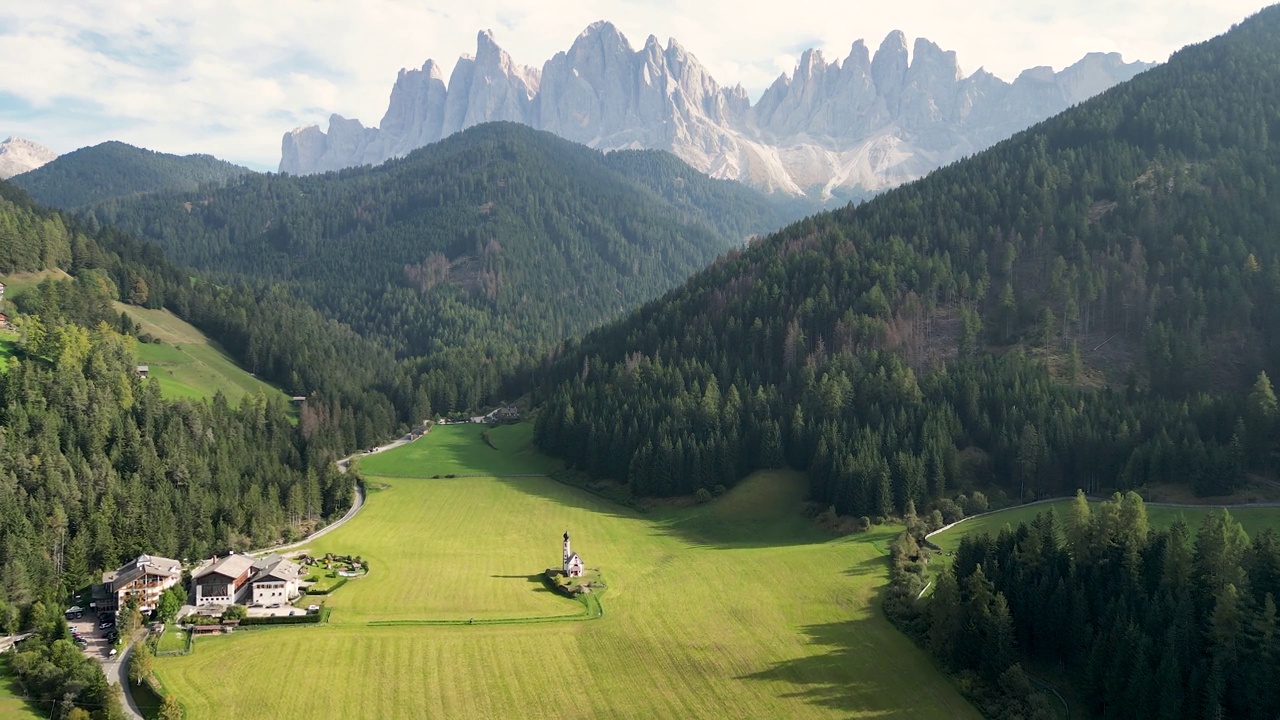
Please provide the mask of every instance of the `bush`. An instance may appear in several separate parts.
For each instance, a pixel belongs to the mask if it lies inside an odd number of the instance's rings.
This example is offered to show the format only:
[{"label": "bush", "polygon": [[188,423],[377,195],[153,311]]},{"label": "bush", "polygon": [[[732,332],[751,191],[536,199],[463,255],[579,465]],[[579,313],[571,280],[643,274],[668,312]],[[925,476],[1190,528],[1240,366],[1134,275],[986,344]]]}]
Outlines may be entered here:
[{"label": "bush", "polygon": [[722,484],[717,484],[713,489],[713,494],[717,497],[724,495],[727,492],[727,488]]},{"label": "bush", "polygon": [[695,494],[695,501],[700,504],[704,504],[712,500],[712,494],[705,488],[699,488]]},{"label": "bush", "polygon": [[883,525],[885,522],[885,517],[877,515],[872,520],[873,524],[877,526]]},{"label": "bush", "polygon": [[243,626],[278,625],[301,624],[318,624],[326,614],[323,610],[319,613],[306,613],[288,616],[260,617],[252,617],[243,619],[239,625]]},{"label": "bush", "polygon": [[952,500],[948,498],[938,501],[937,508],[941,513],[946,524],[957,522],[965,517],[965,512]]},{"label": "bush", "polygon": [[870,517],[866,516],[861,516],[859,519],[860,526],[864,531],[870,528],[872,524]]},{"label": "bush", "polygon": [[223,620],[243,620],[247,619],[247,607],[240,605],[232,605],[225,610],[222,616]]}]

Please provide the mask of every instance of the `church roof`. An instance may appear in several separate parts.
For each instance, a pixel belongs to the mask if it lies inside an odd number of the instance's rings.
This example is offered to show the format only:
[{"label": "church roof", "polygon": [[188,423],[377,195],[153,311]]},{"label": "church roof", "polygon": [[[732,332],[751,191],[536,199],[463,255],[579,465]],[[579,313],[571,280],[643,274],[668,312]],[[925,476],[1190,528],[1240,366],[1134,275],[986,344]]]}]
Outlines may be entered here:
[{"label": "church roof", "polygon": [[569,557],[567,561],[571,563],[575,560],[581,561],[581,558],[577,552],[573,552]]}]

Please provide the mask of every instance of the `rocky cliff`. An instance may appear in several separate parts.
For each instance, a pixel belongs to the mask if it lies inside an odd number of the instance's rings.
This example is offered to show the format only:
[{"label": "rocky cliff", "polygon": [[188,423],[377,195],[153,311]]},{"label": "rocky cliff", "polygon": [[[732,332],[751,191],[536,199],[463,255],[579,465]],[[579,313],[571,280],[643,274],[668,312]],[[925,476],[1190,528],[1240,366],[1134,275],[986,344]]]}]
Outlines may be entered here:
[{"label": "rocky cliff", "polygon": [[902,32],[890,33],[873,55],[860,39],[844,60],[828,61],[819,50],[805,51],[793,73],[781,75],[753,105],[741,87],[721,87],[690,52],[673,39],[664,46],[651,35],[638,50],[609,22],[590,25],[566,52],[557,53],[539,70],[515,64],[486,31],[479,34],[476,55],[460,58],[446,86],[440,67],[431,59],[419,70],[401,70],[379,129],[334,114],[325,133],[317,125],[296,129],[283,136],[281,172],[305,174],[382,162],[476,124],[498,120],[517,121],[599,149],[643,148],[668,150],[710,176],[740,180],[763,190],[818,199],[856,197],[918,178],[935,168],[982,149],[1150,67],[1143,62],[1125,63],[1118,54],[1093,53],[1058,73],[1046,67],[1028,69],[1010,84],[981,69],[965,77],[954,53],[919,38],[910,49]]},{"label": "rocky cliff", "polygon": [[0,143],[0,179],[7,179],[11,177],[40,167],[58,157],[57,153],[35,142],[15,136],[11,136]]}]

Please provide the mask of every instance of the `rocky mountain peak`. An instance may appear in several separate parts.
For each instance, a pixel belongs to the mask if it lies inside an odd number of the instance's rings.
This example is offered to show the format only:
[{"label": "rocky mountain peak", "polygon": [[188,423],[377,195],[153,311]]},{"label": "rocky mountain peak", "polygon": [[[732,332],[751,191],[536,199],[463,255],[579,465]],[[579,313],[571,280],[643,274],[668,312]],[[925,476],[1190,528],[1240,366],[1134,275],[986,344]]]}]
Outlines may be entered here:
[{"label": "rocky mountain peak", "polygon": [[58,157],[57,153],[33,141],[15,136],[9,136],[0,145],[0,179],[7,179],[13,176],[33,170],[44,165]]},{"label": "rocky mountain peak", "polygon": [[855,41],[844,61],[828,61],[818,48],[801,52],[793,72],[781,74],[753,106],[742,87],[723,88],[690,51],[672,37],[663,45],[651,34],[638,51],[612,23],[600,20],[584,29],[566,51],[556,53],[539,70],[516,64],[488,31],[478,32],[476,54],[461,56],[446,85],[440,67],[430,60],[419,70],[403,70],[397,75],[386,114],[377,130],[334,115],[327,133],[314,126],[289,132],[283,139],[281,170],[295,173],[318,172],[349,165],[381,162],[479,123],[500,120],[521,122],[600,149],[648,148],[669,150],[693,166],[716,177],[737,179],[768,191],[835,197],[862,196],[921,176],[933,168],[983,148],[1142,71],[1148,65],[1124,62],[1116,53],[1092,53],[1060,73],[1034,67],[1009,84],[982,70],[964,78],[956,55],[921,37],[910,47],[903,31],[889,32],[873,55],[863,40]]}]

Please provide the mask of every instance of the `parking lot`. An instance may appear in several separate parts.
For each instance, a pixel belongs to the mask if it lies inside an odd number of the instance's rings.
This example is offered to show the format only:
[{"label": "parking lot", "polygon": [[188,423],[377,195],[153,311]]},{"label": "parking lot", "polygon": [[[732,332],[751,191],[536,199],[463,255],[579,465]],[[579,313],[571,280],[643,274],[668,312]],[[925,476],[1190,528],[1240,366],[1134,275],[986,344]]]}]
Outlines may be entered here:
[{"label": "parking lot", "polygon": [[[69,626],[74,630],[88,643],[84,649],[86,654],[97,659],[105,658],[109,653],[111,645],[106,638],[111,629],[98,629],[99,622],[98,615],[94,613],[85,613],[82,618],[68,621]],[[103,618],[111,618],[111,613],[103,614]]]}]

